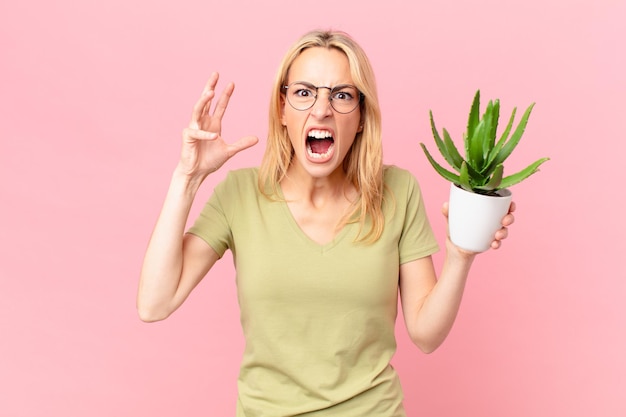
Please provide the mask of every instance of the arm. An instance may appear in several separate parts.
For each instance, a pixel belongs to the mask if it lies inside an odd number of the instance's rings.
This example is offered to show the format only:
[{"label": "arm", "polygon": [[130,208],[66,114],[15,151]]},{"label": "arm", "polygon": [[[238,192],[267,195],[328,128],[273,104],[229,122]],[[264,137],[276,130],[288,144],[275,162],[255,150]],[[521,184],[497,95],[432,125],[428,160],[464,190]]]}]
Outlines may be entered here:
[{"label": "arm", "polygon": [[184,229],[197,187],[189,185],[185,177],[175,173],[173,177],[161,212],[149,242],[140,277],[137,301],[138,312],[141,320],[150,322],[165,319],[180,306],[190,293],[206,274],[220,256],[204,241],[193,235],[184,235]]},{"label": "arm", "polygon": [[[456,247],[448,237],[446,241],[446,254],[442,270],[439,279],[437,279],[431,256],[400,265],[400,287],[401,301],[407,329],[412,341],[425,353],[431,353],[442,344],[452,327],[458,313],[470,268],[477,253],[468,252]],[[507,237],[508,233],[507,227],[513,223],[514,219],[512,213],[516,207],[512,204],[509,214],[502,220],[503,228],[498,231],[492,244],[493,249],[500,248],[501,240]],[[447,206],[444,206],[443,214],[447,216]]]},{"label": "arm", "polygon": [[183,132],[183,140],[180,160],[173,174],[163,207],[156,224],[147,248],[141,273],[137,298],[137,305],[140,318],[145,321],[155,321],[164,319],[177,309],[219,258],[218,254],[200,238],[184,234],[188,216],[196,194],[204,179],[211,173],[217,170],[231,157],[240,151],[257,143],[257,137],[245,137],[232,144],[225,143],[221,136],[221,121],[234,88],[232,83],[227,86],[218,101],[212,116],[209,112],[219,76],[215,72],[210,78],[201,97],[194,107],[191,122]]}]

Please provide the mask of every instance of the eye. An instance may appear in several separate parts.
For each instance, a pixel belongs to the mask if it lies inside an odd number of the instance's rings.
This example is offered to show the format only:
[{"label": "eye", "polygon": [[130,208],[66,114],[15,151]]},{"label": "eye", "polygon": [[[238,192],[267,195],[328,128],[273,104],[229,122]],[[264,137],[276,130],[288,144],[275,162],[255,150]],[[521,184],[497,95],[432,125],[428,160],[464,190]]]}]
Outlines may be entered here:
[{"label": "eye", "polygon": [[294,90],[293,93],[296,97],[304,98],[311,97],[313,96],[313,92],[311,89],[302,87]]},{"label": "eye", "polygon": [[355,97],[355,93],[349,88],[343,88],[341,89],[333,92],[332,97],[333,100],[344,101],[350,101],[354,99]]}]

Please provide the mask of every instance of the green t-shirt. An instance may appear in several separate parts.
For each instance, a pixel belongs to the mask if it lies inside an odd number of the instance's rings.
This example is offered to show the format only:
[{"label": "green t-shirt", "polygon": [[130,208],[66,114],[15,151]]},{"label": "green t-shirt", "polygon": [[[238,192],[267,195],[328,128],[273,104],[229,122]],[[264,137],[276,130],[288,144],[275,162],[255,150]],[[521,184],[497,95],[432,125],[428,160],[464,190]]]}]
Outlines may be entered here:
[{"label": "green t-shirt", "polygon": [[346,225],[331,243],[323,245],[314,242],[300,229],[284,201],[267,199],[257,188],[257,168],[232,171],[216,188],[190,232],[205,240],[221,257],[228,248],[233,252],[241,322],[246,343],[239,376],[237,417],[335,416],[348,417],[405,417],[399,378],[389,363],[396,350],[394,330],[397,313],[399,265],[435,253],[438,246],[428,221],[418,184],[411,173],[395,167],[386,167],[384,176],[385,188],[385,227],[381,238],[373,244],[355,242],[359,227],[358,223]]}]

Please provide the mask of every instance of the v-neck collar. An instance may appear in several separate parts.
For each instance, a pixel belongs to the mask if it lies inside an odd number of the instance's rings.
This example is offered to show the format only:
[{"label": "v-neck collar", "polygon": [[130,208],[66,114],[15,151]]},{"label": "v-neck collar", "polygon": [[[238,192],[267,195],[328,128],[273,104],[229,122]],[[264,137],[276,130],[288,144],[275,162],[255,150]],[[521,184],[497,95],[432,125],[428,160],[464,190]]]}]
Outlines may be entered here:
[{"label": "v-neck collar", "polygon": [[296,220],[284,196],[282,188],[279,184],[277,188],[279,200],[279,203],[285,213],[284,217],[294,231],[302,241],[316,251],[325,252],[329,251],[339,244],[345,237],[353,225],[352,223],[345,223],[342,227],[335,235],[331,241],[323,244],[319,243],[312,239],[309,235],[305,233]]}]

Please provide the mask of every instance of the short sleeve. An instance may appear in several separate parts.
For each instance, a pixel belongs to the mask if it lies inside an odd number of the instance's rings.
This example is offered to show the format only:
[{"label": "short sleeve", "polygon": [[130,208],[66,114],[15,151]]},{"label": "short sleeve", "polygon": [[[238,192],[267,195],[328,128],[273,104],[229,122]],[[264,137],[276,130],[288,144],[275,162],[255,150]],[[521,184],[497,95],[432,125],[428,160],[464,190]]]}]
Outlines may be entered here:
[{"label": "short sleeve", "polygon": [[418,182],[410,172],[393,167],[392,177],[397,177],[392,179],[398,214],[403,214],[402,219],[402,230],[398,244],[400,265],[417,259],[431,255],[439,250],[439,246],[428,219],[420,188]]},{"label": "short sleeve", "polygon": [[226,179],[217,185],[192,227],[188,231],[188,233],[198,236],[210,245],[220,257],[232,246],[232,234],[230,221],[232,205],[229,196],[233,193],[228,193],[229,185],[232,182],[230,173]]}]

